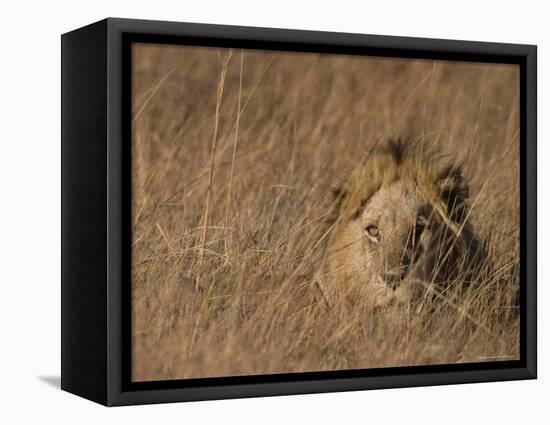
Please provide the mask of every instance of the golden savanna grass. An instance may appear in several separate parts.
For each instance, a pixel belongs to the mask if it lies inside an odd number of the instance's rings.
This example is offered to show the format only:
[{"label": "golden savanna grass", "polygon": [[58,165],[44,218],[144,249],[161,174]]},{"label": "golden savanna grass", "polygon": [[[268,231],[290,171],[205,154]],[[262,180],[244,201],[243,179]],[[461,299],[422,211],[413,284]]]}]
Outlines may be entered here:
[{"label": "golden savanna grass", "polygon": [[[519,358],[519,318],[516,294],[519,278],[519,67],[508,65],[241,50],[137,44],[133,46],[132,197],[132,374],[135,381],[504,360]],[[406,137],[431,143],[461,163],[470,185],[471,222],[476,232],[487,240],[492,273],[457,297],[447,294],[419,311],[403,305],[373,310],[359,298],[336,305],[328,299],[322,285],[331,285],[322,261],[333,204],[331,189],[345,181],[369,148],[392,137]]]}]

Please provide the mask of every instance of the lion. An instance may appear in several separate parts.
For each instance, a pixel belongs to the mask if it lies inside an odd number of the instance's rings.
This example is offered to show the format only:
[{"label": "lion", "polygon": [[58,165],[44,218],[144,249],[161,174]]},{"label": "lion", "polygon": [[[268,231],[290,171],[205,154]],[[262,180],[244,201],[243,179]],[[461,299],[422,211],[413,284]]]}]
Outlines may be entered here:
[{"label": "lion", "polygon": [[469,221],[470,209],[468,202],[469,188],[460,166],[455,164],[438,150],[423,143],[391,140],[383,146],[374,148],[335,193],[337,214],[328,248],[328,277],[341,289],[354,289],[374,306],[384,306],[396,301],[406,302],[418,299],[430,290],[442,290],[455,283],[466,285],[476,277],[487,257],[484,245],[474,233]]}]

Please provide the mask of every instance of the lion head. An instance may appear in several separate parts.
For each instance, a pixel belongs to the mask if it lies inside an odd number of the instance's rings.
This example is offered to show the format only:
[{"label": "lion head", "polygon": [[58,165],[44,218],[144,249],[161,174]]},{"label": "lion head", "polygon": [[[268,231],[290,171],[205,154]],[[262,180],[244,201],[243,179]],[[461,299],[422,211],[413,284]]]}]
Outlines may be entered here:
[{"label": "lion head", "polygon": [[469,189],[460,167],[436,150],[423,144],[398,140],[372,150],[367,157],[351,174],[346,182],[337,193],[338,214],[329,248],[329,276],[340,285],[359,287],[376,305],[384,305],[393,300],[407,300],[422,293],[428,286],[449,284],[455,280],[465,282],[471,279],[483,255],[482,245],[474,235],[468,222],[469,209],[468,202]]}]

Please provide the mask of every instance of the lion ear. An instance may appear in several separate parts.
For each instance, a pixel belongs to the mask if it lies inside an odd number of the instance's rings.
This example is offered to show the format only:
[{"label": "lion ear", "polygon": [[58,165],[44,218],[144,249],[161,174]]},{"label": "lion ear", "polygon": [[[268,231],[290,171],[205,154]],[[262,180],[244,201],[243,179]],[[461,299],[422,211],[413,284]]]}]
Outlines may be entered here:
[{"label": "lion ear", "polygon": [[332,223],[336,221],[338,218],[342,209],[343,202],[347,198],[348,194],[342,185],[338,185],[340,186],[335,186],[330,189],[330,192],[332,196],[332,210],[328,218],[328,222]]},{"label": "lion ear", "polygon": [[440,195],[442,200],[446,206],[448,216],[454,221],[461,224],[466,218],[468,210],[469,187],[460,167],[453,167],[448,170],[440,181]]}]

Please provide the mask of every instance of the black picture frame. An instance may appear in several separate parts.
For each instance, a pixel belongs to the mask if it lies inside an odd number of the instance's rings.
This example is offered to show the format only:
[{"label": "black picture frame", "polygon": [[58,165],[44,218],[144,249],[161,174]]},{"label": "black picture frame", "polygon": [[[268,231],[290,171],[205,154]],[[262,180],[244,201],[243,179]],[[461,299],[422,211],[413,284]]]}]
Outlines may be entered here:
[{"label": "black picture frame", "polygon": [[[352,34],[108,18],[62,36],[62,375],[61,388],[107,406],[372,389],[527,379],[535,379],[537,374],[537,289],[536,158],[537,144],[537,46],[525,45]],[[131,130],[130,121],[130,45],[134,42],[249,48],[269,50],[333,53],[520,64],[520,137],[521,221],[520,360],[463,364],[435,365],[373,369],[143,382],[130,382],[130,290],[130,167]]]}]

